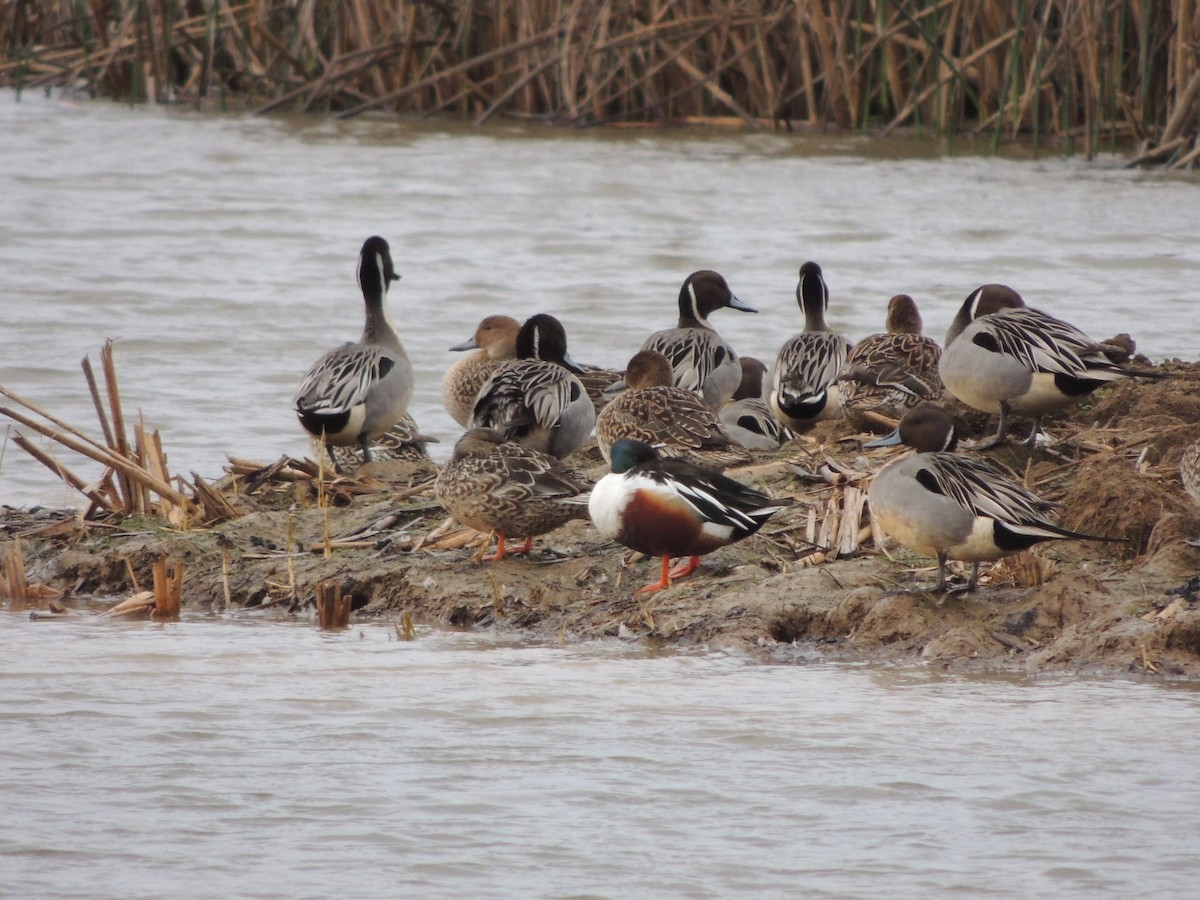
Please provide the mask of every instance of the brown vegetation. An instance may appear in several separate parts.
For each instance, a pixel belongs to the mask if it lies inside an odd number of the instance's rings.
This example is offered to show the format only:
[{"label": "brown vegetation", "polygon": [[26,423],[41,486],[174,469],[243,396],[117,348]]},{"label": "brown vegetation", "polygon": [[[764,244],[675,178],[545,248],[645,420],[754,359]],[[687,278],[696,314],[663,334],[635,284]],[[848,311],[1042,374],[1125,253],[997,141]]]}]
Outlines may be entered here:
[{"label": "brown vegetation", "polygon": [[968,131],[998,140],[1021,134],[1039,142],[1050,137],[1091,154],[1131,142],[1141,145],[1136,159],[1189,167],[1200,159],[1200,5],[1194,0],[761,0],[615,2],[575,0],[391,0],[382,3],[359,0],[18,0],[0,6],[0,85],[69,87],[120,99],[232,103],[260,110],[330,110],[348,117],[374,109],[414,113],[450,112],[483,122],[498,114],[581,124],[729,119],[750,125],[891,129],[913,125],[946,134]]}]

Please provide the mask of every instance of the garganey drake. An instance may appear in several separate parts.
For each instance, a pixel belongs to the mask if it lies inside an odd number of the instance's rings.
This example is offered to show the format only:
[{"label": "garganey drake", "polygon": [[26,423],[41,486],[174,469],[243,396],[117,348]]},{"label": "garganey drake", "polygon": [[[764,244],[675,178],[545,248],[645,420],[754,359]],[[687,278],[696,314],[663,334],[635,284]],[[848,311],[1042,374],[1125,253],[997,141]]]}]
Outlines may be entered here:
[{"label": "garganey drake", "polygon": [[536,314],[523,323],[517,338],[517,359],[504,362],[489,378],[480,390],[473,408],[469,427],[495,428],[506,440],[514,440],[530,448],[562,458],[582,445],[592,432],[596,416],[593,404],[575,373],[580,368],[569,356],[565,331],[559,319],[547,314]]},{"label": "garganey drake", "polygon": [[656,332],[647,339],[640,349],[659,351],[671,361],[676,386],[698,392],[712,409],[718,409],[731,398],[741,378],[741,372],[737,355],[729,344],[724,341],[709,322],[708,317],[718,309],[729,308],[747,312],[758,312],[734,295],[723,276],[712,270],[700,270],[688,276],[681,288],[678,299],[679,316],[677,327]]},{"label": "garganey drake", "polygon": [[937,402],[944,391],[938,369],[941,349],[935,340],[922,334],[922,320],[916,302],[908,294],[898,294],[889,301],[886,322],[886,332],[869,336],[858,342],[848,356],[841,378],[841,396],[846,417],[855,428],[879,428],[881,416],[893,421],[903,417],[907,410],[923,402]]},{"label": "garganey drake", "polygon": [[797,301],[805,316],[805,327],[803,332],[789,339],[779,350],[772,369],[768,401],[773,413],[781,424],[795,431],[803,430],[819,421],[840,418],[842,414],[842,405],[838,381],[852,344],[843,336],[835,333],[826,325],[825,314],[828,308],[829,292],[818,263],[808,261],[801,266],[796,291]]},{"label": "garganey drake", "polygon": [[482,558],[501,561],[506,555],[506,537],[526,538],[524,545],[507,553],[529,552],[533,538],[553,530],[574,519],[588,518],[588,499],[592,484],[566,467],[555,457],[504,439],[502,435],[492,429],[474,428],[464,433],[456,444],[451,458],[441,469],[434,485],[436,498],[459,523],[483,532],[495,532],[499,538],[496,552]]},{"label": "garganey drake", "polygon": [[348,342],[322,356],[303,378],[293,397],[293,406],[305,431],[322,441],[337,465],[333,452],[335,447],[358,445],[365,463],[371,460],[369,447],[393,426],[405,412],[413,394],[413,373],[411,364],[397,335],[385,305],[389,284],[398,279],[387,241],[374,235],[366,240],[359,255],[357,276],[366,306],[365,326],[358,343]]},{"label": "garganey drake", "polygon": [[[612,471],[595,484],[589,502],[589,513],[600,534],[642,553],[663,558],[660,581],[638,589],[637,593],[648,593],[668,588],[672,579],[692,573],[698,565],[700,556],[756,533],[774,513],[792,502],[790,498],[777,500],[721,474],[702,469],[682,459],[660,458],[650,445],[626,437],[612,444]],[[670,560],[676,557],[690,557],[688,562],[671,569]]]},{"label": "garganey drake", "polygon": [[922,405],[908,411],[893,434],[863,446],[870,448],[903,443],[918,451],[890,461],[873,476],[868,492],[868,504],[874,521],[892,538],[916,552],[938,558],[939,578],[931,590],[947,591],[946,564],[950,559],[974,563],[965,591],[976,589],[980,562],[997,560],[1048,540],[1067,539],[1114,541],[1120,540],[1074,532],[1056,525],[1047,516],[1055,505],[1036,496],[990,461],[954,454],[960,436],[955,419],[940,407]]},{"label": "garganey drake", "polygon": [[767,368],[761,361],[753,357],[741,356],[740,361],[742,369],[742,379],[732,398],[719,412],[719,417],[729,437],[735,442],[748,449],[757,450],[777,449],[781,444],[795,437],[791,430],[782,425],[772,413],[764,398],[766,394]]},{"label": "garganey drake", "polygon": [[1040,417],[1070,405],[1105,384],[1131,377],[1164,378],[1164,373],[1123,368],[1115,362],[1128,354],[1119,346],[1095,342],[1076,327],[1036,309],[1027,307],[1019,294],[1004,284],[986,284],[969,294],[949,329],[938,370],[947,390],[965,404],[986,413],[999,414],[997,435],[985,446],[996,446],[1006,439],[1010,413],[1033,418],[1033,426],[1026,443],[1034,444],[1040,431]]},{"label": "garganey drake", "polygon": [[731,442],[716,414],[695,392],[674,386],[671,363],[660,352],[643,350],[634,355],[628,363],[624,380],[613,387],[627,386],[604,406],[596,420],[596,435],[599,448],[606,461],[611,462],[611,447],[620,438],[632,438],[650,445],[664,457],[678,457],[699,465],[719,470],[751,461],[749,452]]},{"label": "garganey drake", "polygon": [[461,426],[467,426],[479,392],[485,382],[503,362],[517,357],[516,343],[521,323],[512,317],[501,315],[492,315],[483,319],[470,339],[448,349],[455,352],[476,351],[452,364],[444,374],[441,385],[443,404],[454,420]]}]

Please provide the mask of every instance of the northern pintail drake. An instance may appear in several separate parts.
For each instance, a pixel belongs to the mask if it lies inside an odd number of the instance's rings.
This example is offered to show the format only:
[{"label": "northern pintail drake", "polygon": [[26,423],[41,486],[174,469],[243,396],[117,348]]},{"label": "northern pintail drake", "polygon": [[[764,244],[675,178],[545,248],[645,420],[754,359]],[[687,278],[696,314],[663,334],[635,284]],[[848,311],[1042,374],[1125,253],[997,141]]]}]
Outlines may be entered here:
[{"label": "northern pintail drake", "polygon": [[768,401],[773,413],[783,425],[796,431],[805,429],[819,421],[841,418],[842,406],[838,380],[852,345],[844,336],[832,332],[825,320],[829,299],[829,291],[818,263],[808,261],[801,266],[796,291],[797,301],[805,316],[804,331],[788,340],[779,350],[772,369]]},{"label": "northern pintail drake", "polygon": [[[422,434],[412,415],[406,412],[399,420],[373,444],[372,461],[426,461],[430,459],[426,444],[439,442],[437,438]],[[352,472],[356,470],[361,460],[354,447],[333,447],[332,453],[335,464],[341,471]],[[314,435],[313,442],[320,451],[325,452],[319,441]]]},{"label": "northern pintail drake", "polygon": [[964,457],[954,453],[960,434],[954,418],[940,407],[921,405],[906,413],[897,430],[885,438],[863,445],[868,448],[903,443],[918,451],[887,462],[873,477],[868,492],[868,504],[874,521],[891,537],[909,549],[937,558],[940,576],[931,590],[946,591],[946,562],[951,559],[973,563],[972,573],[965,589],[969,592],[977,587],[980,562],[997,560],[1048,540],[1067,539],[1110,541],[1120,540],[1075,532],[1058,526],[1047,517],[1055,505],[1036,496],[989,460]]},{"label": "northern pintail drake", "polygon": [[1074,326],[1038,310],[1026,306],[1019,293],[1004,284],[986,284],[968,295],[947,333],[939,369],[945,388],[962,402],[981,411],[999,415],[998,431],[987,446],[994,446],[1005,441],[1010,414],[1031,417],[1034,423],[1026,443],[1034,444],[1040,431],[1040,417],[1072,404],[1103,385],[1129,377],[1163,378],[1165,374],[1123,368],[1113,360],[1124,357],[1121,348],[1096,342]]},{"label": "northern pintail drake", "polygon": [[562,458],[582,445],[592,432],[596,416],[593,404],[575,373],[580,368],[569,356],[565,331],[560,321],[549,314],[539,314],[529,318],[521,327],[517,341],[517,359],[504,362],[487,380],[478,394],[470,421],[470,427],[494,428],[507,440],[514,440],[530,448]]},{"label": "northern pintail drake", "polygon": [[413,392],[413,373],[411,364],[397,335],[385,305],[389,284],[398,279],[387,241],[374,235],[364,243],[358,259],[357,276],[366,306],[365,326],[358,343],[348,342],[322,356],[303,378],[293,397],[293,406],[303,427],[323,442],[333,459],[333,448],[358,445],[365,463],[371,460],[369,447],[393,426],[406,411]]},{"label": "northern pintail drake", "polygon": [[506,555],[506,539],[512,537],[526,538],[524,545],[507,553],[529,552],[533,538],[553,530],[574,519],[587,519],[590,482],[568,469],[555,457],[504,439],[502,435],[492,429],[474,428],[464,433],[456,444],[451,458],[441,469],[434,485],[436,498],[458,522],[479,531],[497,533],[497,552],[482,558],[501,561]]},{"label": "northern pintail drake", "polygon": [[878,428],[882,423],[878,417],[885,417],[894,424],[911,408],[923,402],[935,402],[941,398],[943,388],[938,369],[941,351],[936,341],[922,334],[922,320],[916,302],[908,294],[898,294],[889,301],[886,320],[886,332],[869,336],[858,342],[851,350],[841,377],[841,392],[845,415],[855,427]]},{"label": "northern pintail drake", "polygon": [[[1181,459],[1180,466],[1180,475],[1182,484],[1186,491],[1196,503],[1200,505],[1200,440],[1187,447]],[[1200,537],[1186,541],[1190,545],[1200,547]]]},{"label": "northern pintail drake", "polygon": [[671,362],[660,352],[642,350],[630,358],[623,383],[628,388],[620,392],[601,410],[596,420],[596,435],[599,448],[606,461],[611,463],[611,448],[620,438],[632,438],[650,445],[664,457],[679,457],[701,466],[718,469],[751,461],[749,453],[731,441],[716,414],[697,394],[674,385]]},{"label": "northern pintail drake", "polygon": [[441,386],[443,404],[454,420],[461,426],[467,426],[479,392],[485,382],[503,362],[517,357],[516,343],[521,323],[512,317],[492,314],[481,321],[470,339],[449,348],[452,352],[475,351],[451,365],[444,374]]},{"label": "northern pintail drake", "polygon": [[677,327],[656,332],[647,339],[640,349],[659,351],[671,361],[676,386],[698,392],[712,409],[718,409],[730,399],[741,379],[741,373],[737,355],[729,344],[723,340],[710,323],[708,317],[716,310],[727,308],[748,312],[758,312],[734,295],[724,277],[715,271],[701,270],[689,275],[680,289],[678,300],[679,315]]},{"label": "northern pintail drake", "polygon": [[[661,578],[656,582],[639,589],[636,593],[649,593],[669,587],[671,580],[692,573],[698,565],[700,556],[756,533],[774,513],[792,502],[790,498],[777,500],[721,474],[697,467],[682,459],[660,458],[650,445],[631,439],[620,439],[611,447],[612,471],[598,481],[591,494],[589,509],[593,522],[602,535],[636,551],[662,559]],[[690,557],[689,561],[671,569],[671,558]]]},{"label": "northern pintail drake", "polygon": [[777,449],[781,444],[795,437],[791,430],[781,424],[773,414],[765,399],[767,391],[767,370],[765,364],[753,357],[742,356],[739,361],[742,368],[742,379],[732,398],[719,412],[719,417],[729,437],[735,442],[748,449],[759,450]]}]

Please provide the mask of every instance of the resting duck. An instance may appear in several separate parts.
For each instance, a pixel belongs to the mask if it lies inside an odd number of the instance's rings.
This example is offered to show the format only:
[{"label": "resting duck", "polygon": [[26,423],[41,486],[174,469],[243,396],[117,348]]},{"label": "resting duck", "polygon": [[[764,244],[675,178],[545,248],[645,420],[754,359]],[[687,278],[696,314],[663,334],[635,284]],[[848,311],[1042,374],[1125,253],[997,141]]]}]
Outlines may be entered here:
[{"label": "resting duck", "polygon": [[973,562],[973,570],[965,589],[972,592],[977,586],[980,561],[994,561],[1045,541],[1063,539],[1114,541],[1120,540],[1074,532],[1056,525],[1046,515],[1056,506],[1033,494],[990,461],[954,454],[960,434],[954,417],[939,407],[923,405],[908,411],[893,434],[863,446],[870,448],[903,443],[919,451],[890,461],[873,476],[867,495],[872,517],[888,535],[910,549],[938,558],[939,580],[930,590],[947,591],[946,564],[949,559]]},{"label": "resting duck", "polygon": [[334,447],[358,445],[364,463],[371,460],[369,447],[393,426],[405,412],[413,394],[413,373],[411,364],[395,331],[385,305],[389,284],[400,278],[395,272],[388,242],[374,235],[366,240],[359,254],[357,277],[365,302],[366,316],[362,334],[358,342],[348,342],[322,356],[303,378],[293,397],[293,405],[301,424],[310,434],[319,438],[334,459]]},{"label": "resting duck", "polygon": [[[672,579],[691,574],[698,565],[700,556],[756,533],[775,512],[793,502],[789,499],[776,500],[726,476],[696,467],[683,459],[660,459],[654,449],[641,441],[625,438],[616,441],[611,448],[612,471],[594,486],[588,506],[592,521],[603,536],[644,554],[662,557],[661,579],[636,591],[648,594],[669,587]],[[670,568],[671,558],[689,556],[689,562]]]},{"label": "resting duck", "polygon": [[1006,440],[1009,414],[1032,417],[1034,423],[1026,443],[1032,445],[1038,440],[1041,416],[1072,404],[1103,385],[1129,377],[1164,378],[1162,373],[1121,368],[1116,362],[1128,354],[1120,347],[1096,342],[1074,326],[1038,310],[1027,307],[1019,294],[1004,284],[986,284],[969,294],[949,329],[938,370],[947,390],[962,402],[980,411],[1000,414],[996,436],[984,446],[996,446]]},{"label": "resting duck", "polygon": [[817,263],[809,261],[801,265],[796,293],[797,301],[805,316],[805,331],[788,340],[778,352],[772,371],[768,401],[773,413],[782,425],[796,431],[805,429],[819,421],[841,418],[842,406],[838,380],[852,345],[846,338],[833,332],[825,322],[825,314],[828,308],[829,292],[820,267]]},{"label": "resting duck", "polygon": [[[438,439],[421,433],[416,422],[410,414],[406,412],[395,425],[382,435],[374,444],[373,461],[391,460],[396,461],[417,461],[430,459],[426,448],[428,443],[437,443]],[[341,471],[352,472],[357,469],[360,459],[354,447],[334,447],[332,453],[335,464]],[[323,452],[318,439],[313,437],[314,444]]]},{"label": "resting duck", "polygon": [[[1186,492],[1200,505],[1200,440],[1188,447],[1183,456],[1180,463],[1180,472],[1181,480]],[[1190,545],[1200,547],[1200,537],[1186,541]]]},{"label": "resting duck", "polygon": [[668,359],[660,352],[643,350],[634,355],[628,363],[624,380],[613,387],[628,386],[602,409],[596,420],[596,435],[599,448],[606,461],[611,462],[611,447],[620,438],[632,438],[651,445],[664,456],[678,457],[699,465],[719,469],[750,461],[750,454],[731,442],[716,414],[696,393],[673,385],[672,367]]},{"label": "resting duck", "polygon": [[934,402],[940,399],[943,389],[938,367],[942,349],[933,339],[922,335],[922,320],[916,302],[908,294],[898,294],[889,301],[885,333],[871,335],[857,343],[850,352],[841,377],[841,394],[845,415],[855,427],[880,426],[880,416],[897,421],[911,408],[923,402]]},{"label": "resting duck", "polygon": [[742,369],[742,379],[732,398],[719,412],[719,418],[731,440],[748,449],[757,450],[777,449],[781,444],[796,437],[791,430],[782,425],[772,413],[764,398],[766,390],[767,368],[758,358],[742,356],[740,362]]},{"label": "resting duck", "polygon": [[503,315],[490,315],[480,322],[472,338],[449,348],[452,352],[475,351],[451,365],[444,374],[441,386],[443,404],[454,420],[463,427],[468,424],[477,396],[484,383],[503,362],[517,357],[516,343],[521,324],[514,318]]},{"label": "resting duck", "polygon": [[[570,520],[588,518],[588,499],[592,484],[562,465],[557,458],[505,439],[492,429],[475,428],[469,430],[457,441],[451,458],[441,469],[434,485],[436,498],[458,522],[479,531],[497,533],[497,552],[482,557],[486,560],[503,560],[508,554],[529,552],[534,538],[560,527]],[[507,537],[522,537],[526,539],[522,546],[506,552]]]},{"label": "resting duck", "polygon": [[494,428],[507,440],[514,440],[530,448],[562,458],[580,446],[590,435],[595,423],[595,409],[583,386],[575,375],[579,367],[568,354],[566,333],[558,319],[548,314],[539,314],[529,318],[521,327],[517,340],[518,359],[503,362],[481,388],[472,412],[470,427]]},{"label": "resting duck", "polygon": [[723,276],[712,270],[700,270],[689,275],[681,288],[678,299],[679,315],[677,327],[653,333],[639,349],[659,351],[672,363],[675,385],[699,393],[710,407],[717,410],[730,399],[740,381],[741,373],[737,355],[715,330],[707,318],[718,309],[729,308],[747,312],[758,312],[734,296]]}]

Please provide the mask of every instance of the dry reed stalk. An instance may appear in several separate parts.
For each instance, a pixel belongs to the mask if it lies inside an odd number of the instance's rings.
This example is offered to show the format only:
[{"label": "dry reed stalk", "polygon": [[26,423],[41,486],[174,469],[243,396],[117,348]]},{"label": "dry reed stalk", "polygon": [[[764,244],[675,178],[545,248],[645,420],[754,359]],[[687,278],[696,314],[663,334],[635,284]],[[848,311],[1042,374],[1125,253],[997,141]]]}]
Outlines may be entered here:
[{"label": "dry reed stalk", "polygon": [[168,564],[166,557],[160,556],[154,563],[152,569],[153,578],[154,614],[155,619],[178,619],[180,612],[184,567],[183,563],[178,561]]},{"label": "dry reed stalk", "polygon": [[122,617],[143,614],[147,614],[154,608],[156,600],[154,591],[146,590],[137,593],[101,613],[101,617]]},{"label": "dry reed stalk", "polygon": [[324,631],[344,630],[348,628],[351,606],[351,597],[347,595],[343,596],[340,585],[329,581],[325,581],[317,584],[316,595],[316,602],[318,617],[318,627]]},{"label": "dry reed stalk", "polygon": [[0,560],[3,570],[3,577],[0,581],[0,588],[3,588],[4,594],[10,601],[10,610],[15,611],[20,611],[26,608],[29,598],[29,589],[21,544],[18,538],[7,547],[3,556]]}]

